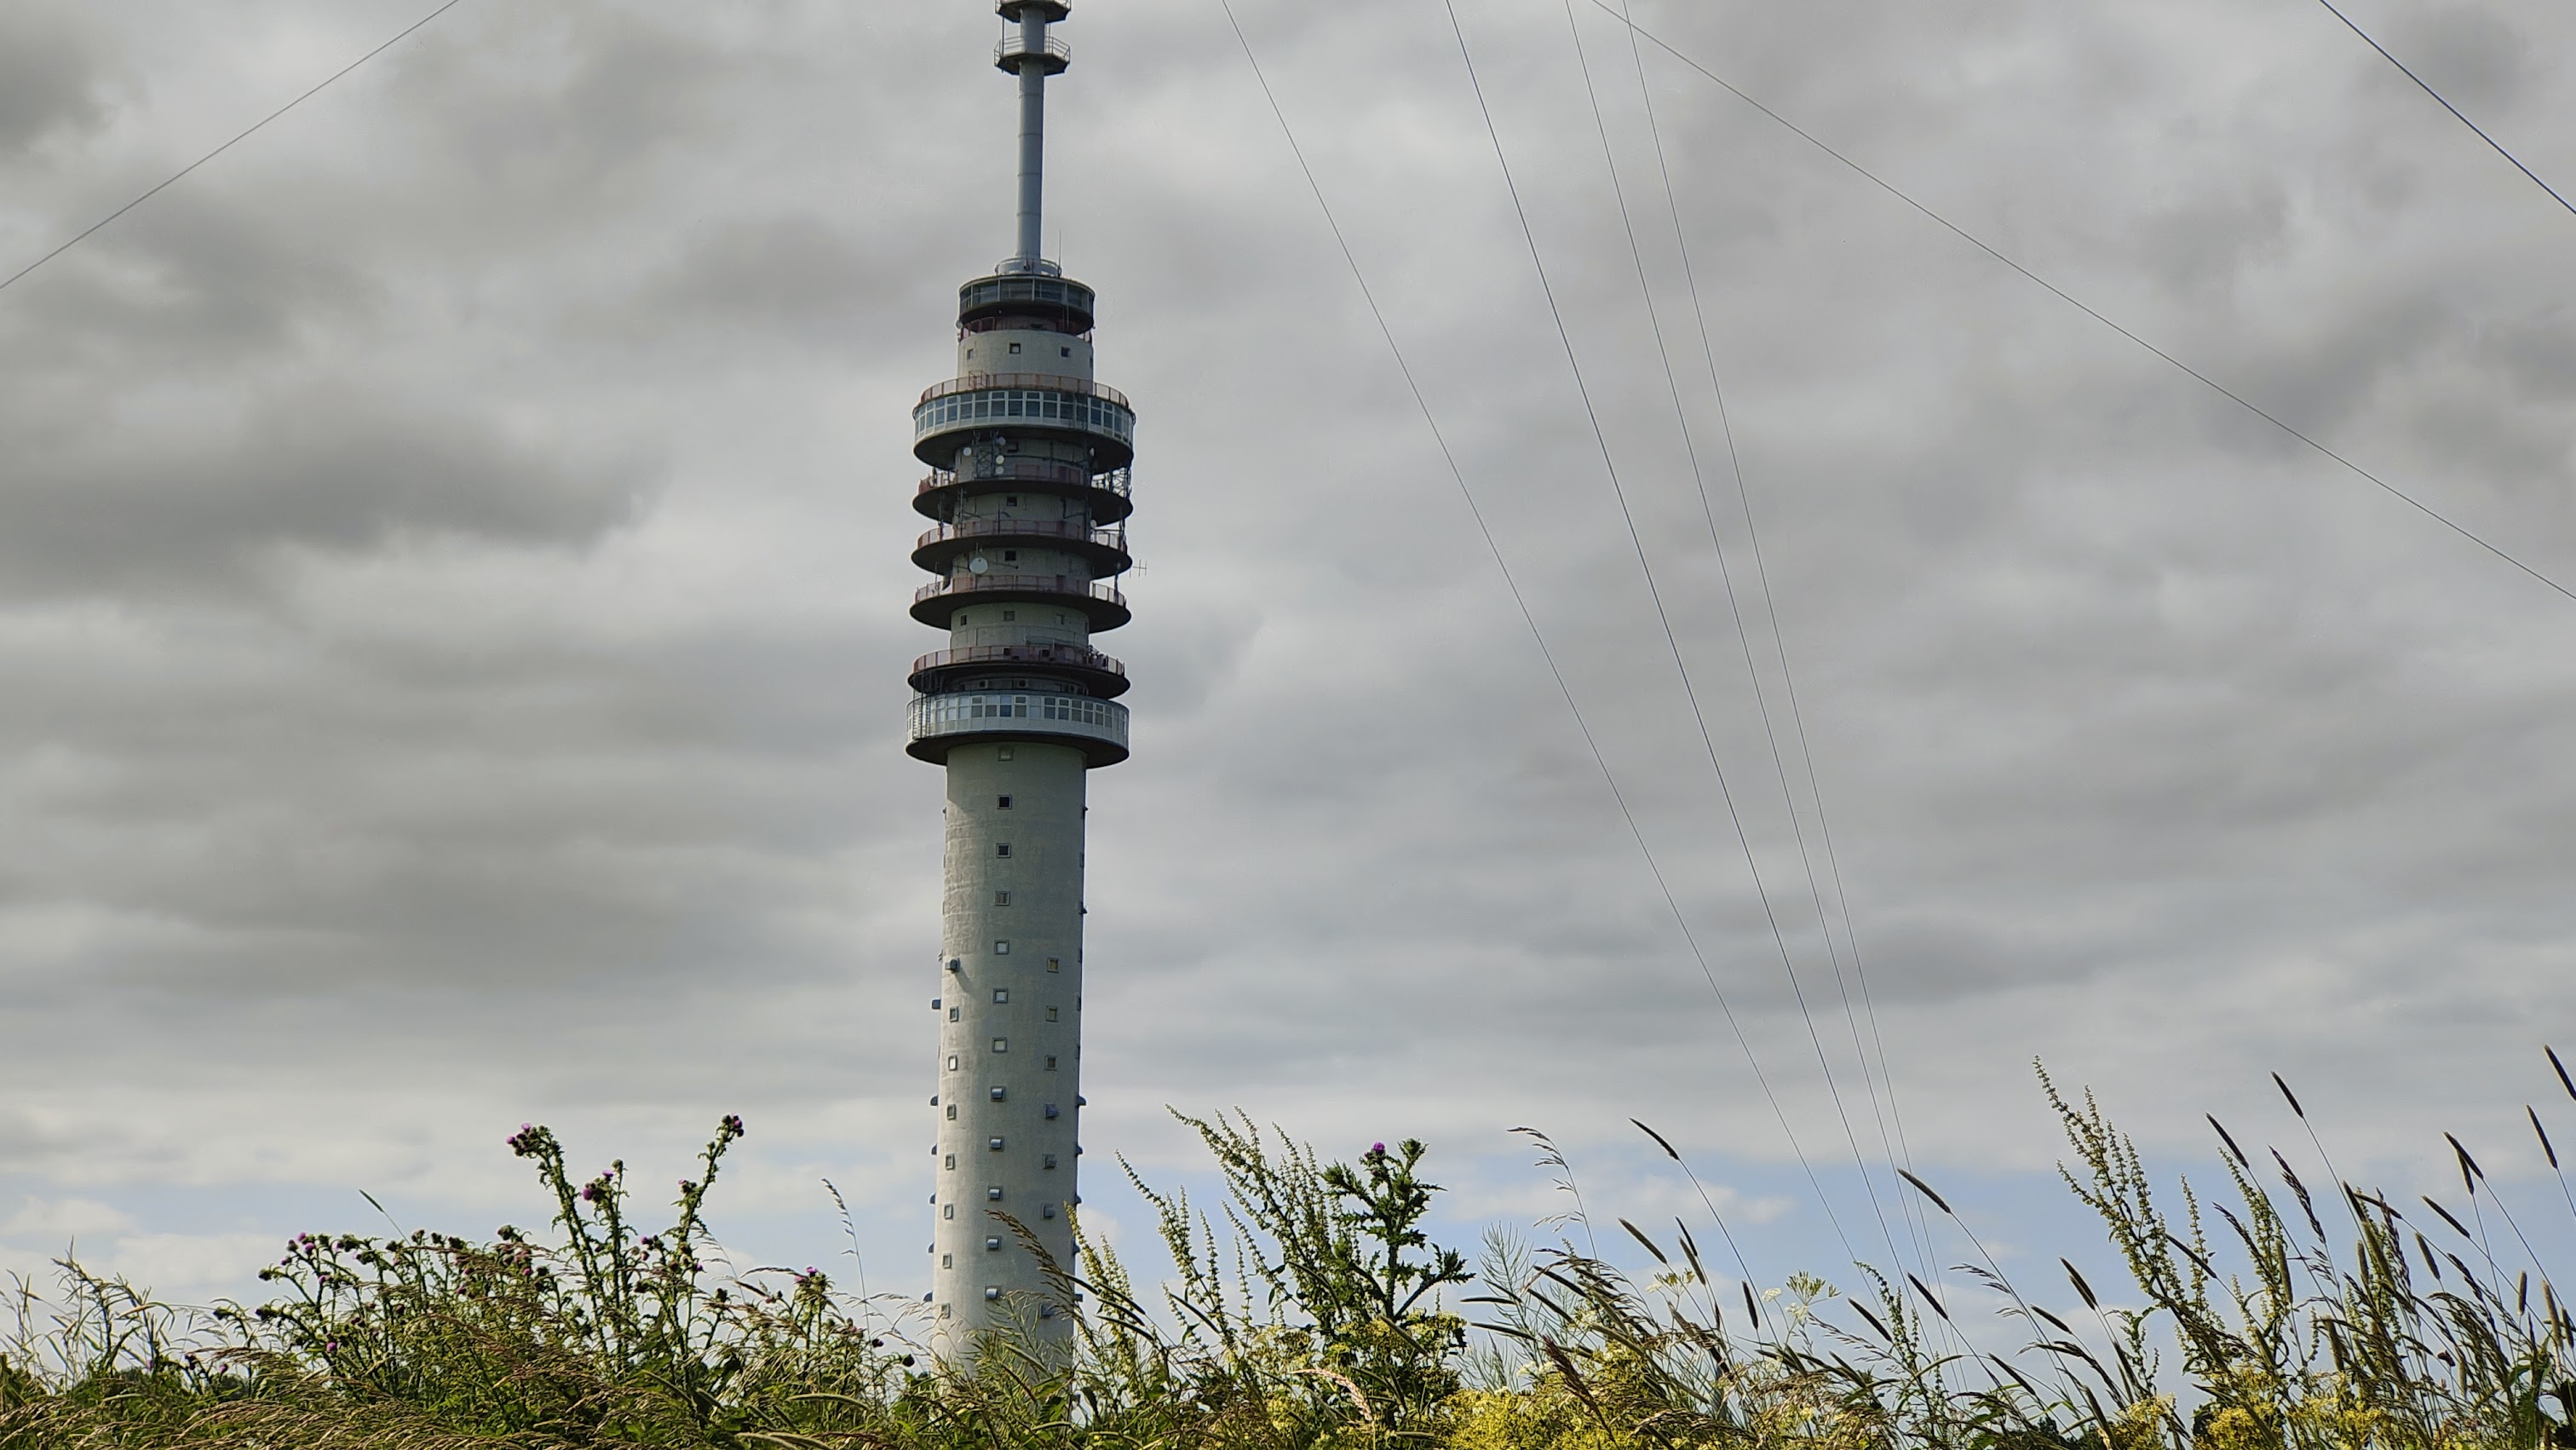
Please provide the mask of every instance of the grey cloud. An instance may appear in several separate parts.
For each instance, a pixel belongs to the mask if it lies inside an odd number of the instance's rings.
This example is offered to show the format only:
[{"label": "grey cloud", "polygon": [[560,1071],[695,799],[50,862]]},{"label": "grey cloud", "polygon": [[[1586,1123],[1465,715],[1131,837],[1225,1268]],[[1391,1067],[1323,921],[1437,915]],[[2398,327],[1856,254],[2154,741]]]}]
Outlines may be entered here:
[{"label": "grey cloud", "polygon": [[218,405],[184,431],[157,436],[126,429],[70,436],[56,423],[30,425],[54,436],[28,440],[0,502],[0,590],[26,594],[150,595],[253,587],[295,551],[366,552],[409,540],[466,537],[528,546],[577,547],[630,520],[650,486],[634,464],[572,460],[538,437],[509,437],[484,420],[462,420],[408,403],[315,383],[238,407]]},{"label": "grey cloud", "polygon": [[[871,1256],[915,1252],[936,936],[939,781],[899,750],[903,664],[938,638],[903,616],[910,507],[905,407],[949,366],[952,292],[1008,235],[1009,92],[978,7],[460,9],[303,113],[0,299],[12,389],[0,494],[0,1001],[35,1045],[0,1062],[0,1154],[49,1176],[332,1185],[396,1166],[505,1199],[492,1142],[531,1117],[583,1122],[592,1141],[693,1141],[711,1111],[745,1110],[785,1162],[864,1164]],[[2571,932],[2560,605],[1647,54],[1767,571],[1905,1112],[1925,1158],[2003,1172],[2044,1165],[2027,1061],[2094,1083],[2152,1144],[2257,1100],[2272,1065],[2360,1120],[2357,1154],[2488,1097],[2519,1104],[2507,1061],[2574,1022],[2555,955]],[[1090,1160],[1172,1151],[1161,1102],[1487,1142],[1531,1119],[1571,1142],[1651,1120],[1740,1164],[1787,1151],[1218,15],[1181,3],[1081,8],[1050,166],[1070,270],[1101,288],[1103,373],[1143,415],[1136,623],[1101,643],[1128,661],[1138,756],[1091,787]],[[1856,0],[1807,7],[1640,5],[1677,45],[2330,443],[2509,532],[2537,557],[2571,557],[2564,215],[2517,207],[2418,95],[2353,81],[2359,57],[2298,24],[2197,2],[2109,18],[2032,0],[1938,17]],[[1834,1113],[1438,11],[1366,3],[1237,6],[1718,983],[1795,1123]],[[1797,977],[1848,1093],[1851,1027],[1820,942],[1791,815],[1824,861],[1622,41],[1586,10],[1603,97],[1797,804],[1786,805],[1553,3],[1469,12],[1487,84]],[[2555,11],[2462,7],[2522,36],[2492,99],[2532,135],[2576,114],[2549,56],[2576,42]],[[186,6],[103,20],[98,63],[167,89],[158,53],[120,25],[202,24]],[[116,1094],[84,1098],[63,1070],[86,1042],[132,1048]],[[54,235],[92,200],[39,176],[22,202]]]},{"label": "grey cloud", "polygon": [[104,61],[108,47],[77,11],[15,5],[0,17],[0,154],[27,151],[61,133],[89,130],[102,123],[106,115]]}]

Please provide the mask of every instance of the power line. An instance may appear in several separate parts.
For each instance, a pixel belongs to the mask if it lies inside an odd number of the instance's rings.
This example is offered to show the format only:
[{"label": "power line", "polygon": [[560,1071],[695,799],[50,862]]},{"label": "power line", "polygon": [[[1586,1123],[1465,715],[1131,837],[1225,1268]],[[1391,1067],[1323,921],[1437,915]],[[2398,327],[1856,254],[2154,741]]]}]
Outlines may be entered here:
[{"label": "power line", "polygon": [[1621,814],[1686,945],[1710,987],[1827,1218],[1848,1251],[1858,1257],[1798,1139],[1746,1033],[1736,1017],[1632,809],[1546,639],[1400,345],[1262,69],[1229,0],[1219,2],[1344,259],[1435,442],[1488,551]]},{"label": "power line", "polygon": [[[1694,447],[1691,463],[1760,714],[1788,808],[1801,859],[1816,897],[1818,918],[1882,1142],[1892,1162],[1913,1167],[1894,1082],[1870,997],[1868,981],[1797,691],[1775,595],[1770,586],[1744,470],[1715,356],[1704,306],[1636,30],[1628,28],[1632,63],[1703,357],[1756,572],[1756,582],[1782,669],[1784,690],[1822,842],[1879,1068],[1873,1079],[1832,932],[1773,721],[1769,698],[1753,660],[1750,638]],[[1913,1195],[1896,1194],[1927,1273],[1939,1281],[1940,1269],[1931,1247],[1929,1227]],[[1888,1117],[1878,1118],[1878,1083],[1885,1084]],[[1681,426],[1687,446],[1690,434],[1686,417]],[[1621,0],[1623,20],[1629,0]]]},{"label": "power line", "polygon": [[[1732,610],[1735,604],[1732,576],[1709,502],[1705,479],[1680,392],[1677,376],[1645,267],[1641,247],[1625,197],[1598,92],[1594,84],[1571,0],[1563,0],[1564,12],[1599,139],[1615,203],[1632,258],[1633,269],[1666,380],[1673,411],[1685,449],[1685,453],[1720,566],[1722,580]],[[1788,977],[1818,1061],[1824,1081],[1851,1150],[1852,1157],[1893,1259],[1901,1264],[1903,1257],[1888,1226],[1869,1168],[1834,1073],[1834,1069],[1817,1029],[1776,917],[1772,924],[1784,971]],[[1717,778],[1757,890],[1764,894],[1766,914],[1770,911],[1768,897],[1748,836],[1734,802],[1710,732],[1696,697],[1696,688],[1673,633],[1669,619],[1663,617],[1660,595],[1656,595],[1658,614],[1664,625],[1667,639],[1709,759]],[[1800,840],[1801,864],[1806,872],[1816,906],[1819,925],[1839,981],[1839,960],[1824,913],[1821,890],[1806,855],[1802,829],[1797,822],[1794,798],[1789,799],[1793,830]],[[1744,661],[1758,702],[1764,693],[1739,608],[1734,610],[1735,622],[1744,647]],[[1653,576],[1622,491],[1620,497],[1623,518],[1627,518],[1641,569],[1645,571],[1650,595],[1656,594]],[[1579,391],[1584,391],[1588,414],[1590,410],[1588,391],[1583,388],[1581,369],[1559,317],[1560,339],[1565,341],[1568,359],[1575,372]],[[1771,742],[1773,759],[1786,799],[1789,795],[1788,776],[1774,735]],[[1533,261],[1539,265],[1543,290],[1546,286],[1544,264],[1539,262],[1534,235],[1530,234],[1524,213],[1522,226],[1531,246]],[[1503,152],[1489,112],[1486,118],[1500,160]],[[1761,709],[1767,735],[1771,733],[1767,704]],[[1601,442],[1605,464],[1610,463],[1606,439]],[[1601,428],[1596,415],[1592,419],[1597,439]],[[1614,492],[1620,492],[1612,465]],[[1861,1061],[1866,1080],[1867,1064],[1865,1055]],[[1461,34],[1461,53],[1465,55],[1464,40]],[[1473,84],[1472,60],[1468,70]],[[1875,1108],[1875,1087],[1870,1094]],[[1506,163],[1506,182],[1510,177]]]},{"label": "power line", "polygon": [[464,0],[446,0],[435,9],[212,150],[1,281],[0,289],[6,289],[99,231],[260,130],[438,18]]},{"label": "power line", "polygon": [[2572,214],[2576,214],[2576,205],[2517,158],[2491,135],[2457,108],[2439,92],[2359,26],[2330,0],[2320,0],[2321,4],[2338,20],[2476,135],[2500,156]]},{"label": "power line", "polygon": [[1602,0],[1590,2],[1669,55],[1894,198],[2036,285],[2234,404],[2572,602],[2576,602],[2576,591],[2357,463],[2099,311],[1942,215],[1731,83]]}]

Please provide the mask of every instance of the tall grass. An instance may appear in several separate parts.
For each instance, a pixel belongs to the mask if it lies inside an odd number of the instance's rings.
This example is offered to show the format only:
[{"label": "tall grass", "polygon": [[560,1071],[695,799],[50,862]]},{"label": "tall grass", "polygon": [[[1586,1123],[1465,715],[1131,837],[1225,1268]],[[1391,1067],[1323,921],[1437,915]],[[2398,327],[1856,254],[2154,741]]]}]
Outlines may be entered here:
[{"label": "tall grass", "polygon": [[[17,1283],[0,1334],[0,1447],[868,1446],[875,1450],[1320,1450],[1622,1450],[1626,1447],[1957,1447],[1961,1450],[2576,1447],[2576,1325],[2468,1148],[2451,1140],[2463,1197],[2415,1209],[2335,1178],[2311,1185],[2278,1153],[2257,1159],[2220,1128],[2222,1192],[2163,1188],[2089,1095],[2070,1100],[2041,1076],[2069,1144],[2066,1186],[2101,1219],[2128,1281],[2102,1293],[2065,1260],[2062,1315],[1975,1250],[1970,1294],[1941,1298],[1917,1276],[1861,1268],[1847,1289],[1801,1274],[1768,1288],[1710,1271],[1690,1223],[1659,1232],[1573,1217],[1487,1238],[1475,1267],[1424,1229],[1437,1194],[1418,1141],[1336,1163],[1241,1116],[1191,1120],[1224,1185],[1213,1214],[1121,1167],[1154,1214],[1175,1271],[1147,1288],[1077,1223],[1076,1262],[1051,1266],[1059,1300],[1082,1299],[1073,1343],[996,1331],[951,1364],[906,1339],[906,1313],[856,1301],[821,1273],[734,1268],[706,1232],[705,1201],[743,1124],[724,1119],[660,1229],[640,1227],[623,1166],[577,1181],[554,1134],[532,1125],[510,1139],[551,1201],[545,1232],[298,1235],[262,1273],[269,1301],[190,1314],[66,1261],[54,1291]],[[1652,1267],[1628,1272],[1592,1248],[1594,1234],[1642,1249]],[[2490,1217],[2522,1252],[2497,1255]],[[1935,1188],[1914,1180],[1935,1213],[1951,1212]],[[1571,1172],[1541,1137],[1542,1163]],[[1997,1317],[1969,1326],[1972,1299]]]}]

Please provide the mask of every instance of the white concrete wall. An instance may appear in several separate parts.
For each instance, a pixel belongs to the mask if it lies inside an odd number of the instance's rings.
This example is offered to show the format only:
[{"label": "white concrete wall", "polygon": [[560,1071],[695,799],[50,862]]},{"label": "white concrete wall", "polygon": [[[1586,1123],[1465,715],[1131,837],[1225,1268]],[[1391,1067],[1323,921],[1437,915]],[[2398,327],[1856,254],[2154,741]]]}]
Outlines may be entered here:
[{"label": "white concrete wall", "polygon": [[1093,376],[1093,348],[1088,339],[1048,331],[1026,330],[1000,330],[960,333],[957,375],[1014,373],[1019,372],[1049,374],[1090,380]]},{"label": "white concrete wall", "polygon": [[[978,743],[959,746],[948,758],[940,1005],[937,1213],[934,1223],[933,1328],[945,1340],[1012,1316],[1034,1318],[1038,1303],[1051,1300],[1036,1259],[992,1213],[1004,1211],[1023,1222],[1069,1268],[1073,1244],[1065,1207],[1075,1199],[1082,966],[1082,898],[1086,769],[1081,751],[1064,745]],[[1070,1331],[1061,1308],[1042,1328]]]}]

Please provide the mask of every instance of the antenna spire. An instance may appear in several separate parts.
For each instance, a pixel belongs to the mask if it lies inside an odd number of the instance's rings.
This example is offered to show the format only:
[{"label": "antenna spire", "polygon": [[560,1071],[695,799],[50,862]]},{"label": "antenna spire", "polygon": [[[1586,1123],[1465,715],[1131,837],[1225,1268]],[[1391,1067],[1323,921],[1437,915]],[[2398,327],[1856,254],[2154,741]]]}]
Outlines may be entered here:
[{"label": "antenna spire", "polygon": [[1020,116],[1016,251],[1002,270],[1026,272],[1051,271],[1041,260],[1045,80],[1068,67],[1071,52],[1064,42],[1047,36],[1047,25],[1067,18],[1070,7],[1066,0],[999,0],[996,13],[1017,28],[1006,33],[994,52],[997,68],[1019,76]]}]

